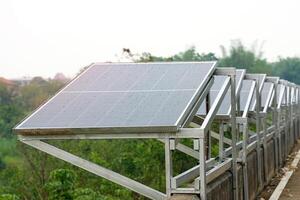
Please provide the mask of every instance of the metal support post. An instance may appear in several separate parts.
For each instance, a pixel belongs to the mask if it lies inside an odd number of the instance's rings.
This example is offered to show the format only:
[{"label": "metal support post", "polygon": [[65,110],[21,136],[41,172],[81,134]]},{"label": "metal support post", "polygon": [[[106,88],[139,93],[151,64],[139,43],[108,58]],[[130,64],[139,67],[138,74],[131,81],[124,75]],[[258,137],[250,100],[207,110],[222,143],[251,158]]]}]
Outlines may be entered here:
[{"label": "metal support post", "polygon": [[281,139],[282,141],[282,133],[280,129],[281,123],[281,109],[279,109],[281,108],[277,109],[277,129],[276,129],[278,133],[278,135],[279,141],[278,139],[279,146],[278,144],[279,148],[278,147],[279,155],[279,166],[278,170],[281,166],[282,168],[283,163],[282,154],[283,156],[282,144]]},{"label": "metal support post", "polygon": [[[206,153],[207,159],[210,159],[211,157],[211,139],[209,131],[207,131],[206,136]],[[208,92],[206,99],[206,113],[207,115],[210,109],[210,95]]]},{"label": "metal support post", "polygon": [[277,102],[277,83],[274,83],[273,92],[274,90],[274,95],[272,103],[272,109],[273,107],[272,114],[272,124],[274,125],[275,129],[274,146],[275,144],[275,167],[276,173],[277,173],[280,167],[279,167],[280,165],[281,151],[279,151],[281,143],[280,131],[278,129],[278,125],[277,120],[278,122]]},{"label": "metal support post", "polygon": [[245,123],[243,125],[243,154],[242,158],[243,164],[243,174],[244,192],[244,199],[247,200],[249,199],[248,184],[248,178],[247,161],[247,155],[248,149],[247,151],[248,139],[248,125],[249,124]]},{"label": "metal support post", "polygon": [[263,155],[264,161],[264,167],[265,181],[267,184],[268,180],[268,176],[267,178],[268,170],[268,160],[267,143],[267,137],[266,120],[266,116],[263,116],[262,120],[263,134],[263,147],[264,157]]},{"label": "metal support post", "polygon": [[260,153],[261,138],[260,131],[261,127],[260,110],[261,107],[260,102],[259,82],[257,79],[256,82],[256,125],[257,143],[256,148],[257,154],[257,158],[258,180],[258,184],[259,188],[262,188],[263,186],[263,182],[261,166],[261,151]]},{"label": "metal support post", "polygon": [[[206,158],[205,153],[206,151],[205,138],[200,138],[199,141],[200,146],[199,151],[199,159],[200,181],[200,194],[201,200],[205,200],[207,199],[206,194]],[[206,135],[205,133],[204,135]]]},{"label": "metal support post", "polygon": [[222,121],[220,122],[219,133],[219,161],[220,163],[224,161],[224,151],[223,153],[224,149],[224,122]]},{"label": "metal support post", "polygon": [[285,85],[286,88],[285,93],[285,158],[287,158],[288,154],[288,146],[289,136],[288,131],[289,127],[289,123],[288,116],[289,118],[288,109],[288,94],[287,96],[288,91],[288,87],[289,86]]},{"label": "metal support post", "polygon": [[171,196],[171,192],[172,190],[171,186],[171,182],[173,175],[172,158],[172,153],[171,149],[170,140],[171,139],[167,138],[165,140],[165,162],[166,180],[166,193],[168,198],[172,197]]},{"label": "metal support post", "polygon": [[236,145],[237,141],[236,126],[236,105],[235,86],[235,75],[230,75],[231,90],[231,125],[232,143],[232,158],[233,162],[232,166],[233,174],[233,189],[234,199],[237,200],[238,200],[238,185],[239,185],[238,181],[237,162],[237,150]]}]

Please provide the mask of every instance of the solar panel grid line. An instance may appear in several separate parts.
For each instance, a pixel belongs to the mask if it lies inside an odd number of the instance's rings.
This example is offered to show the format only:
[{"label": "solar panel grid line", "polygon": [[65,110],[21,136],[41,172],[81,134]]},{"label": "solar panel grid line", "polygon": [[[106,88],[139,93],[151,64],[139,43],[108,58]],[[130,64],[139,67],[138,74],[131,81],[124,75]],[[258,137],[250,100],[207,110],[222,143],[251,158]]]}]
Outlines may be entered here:
[{"label": "solar panel grid line", "polygon": [[[96,78],[94,80],[93,78],[91,82],[87,82],[88,84],[88,86],[90,86],[96,82],[101,78],[105,76],[104,75],[108,73],[109,69],[107,69],[103,72],[101,73],[103,74],[99,74],[101,75]],[[63,92],[66,92],[64,91],[69,89],[68,88],[72,86],[73,83],[75,83],[75,80],[74,82],[69,84],[65,87]],[[90,68],[85,71],[85,73],[86,73],[90,72],[88,70],[92,69],[93,66],[97,66],[96,65],[92,65]],[[113,82],[110,83],[113,84]]]},{"label": "solar panel grid line", "polygon": [[[172,63],[172,65],[161,63],[142,63],[144,64],[130,63],[106,64],[99,66],[95,63],[73,80],[38,110],[15,128],[16,132],[20,132],[27,133],[31,131],[38,133],[44,132],[48,134],[51,131],[59,133],[65,132],[69,133],[81,131],[85,133],[90,131],[94,133],[98,128],[100,132],[105,131],[120,132],[124,130],[136,132],[139,131],[145,132],[156,131],[177,131],[182,125],[191,110],[195,109],[194,105],[213,73],[215,69],[216,62],[193,63],[188,64],[186,63]],[[116,79],[118,81],[112,84],[112,79]],[[120,106],[125,102],[125,109]],[[118,115],[117,111],[121,111],[122,116]],[[104,106],[106,109],[99,108],[99,105]],[[147,126],[148,130],[144,129],[143,126]],[[141,115],[147,119],[141,119]],[[121,76],[117,76],[119,72],[120,71]],[[146,84],[144,88],[141,84]],[[30,118],[30,122],[25,124]],[[171,125],[171,120],[175,120]],[[152,110],[150,106],[154,106]]]},{"label": "solar panel grid line", "polygon": [[[187,117],[188,113],[187,114],[187,110],[192,106],[190,105],[195,103],[195,99],[200,97],[201,93],[201,90],[203,90],[205,86],[205,84],[207,84],[209,80],[207,79],[212,76],[215,69],[216,63],[216,61],[213,65],[213,66],[209,72],[207,74],[198,88],[195,94],[194,95],[194,96],[190,101],[188,105],[187,105],[185,109],[182,113],[180,117],[176,122],[176,124],[180,124],[184,122],[186,120],[185,117]],[[195,109],[199,109],[197,108],[192,108]],[[190,111],[193,112],[193,111],[194,110]],[[178,125],[177,127],[179,128]]]},{"label": "solar panel grid line", "polygon": [[[153,88],[158,84],[160,80],[162,80],[166,73],[166,71],[163,75],[163,76],[160,77],[152,87]],[[146,97],[139,102],[138,101],[137,107],[140,106],[149,94],[149,92],[148,90],[147,92],[148,94],[146,94]],[[130,91],[130,88],[131,88],[137,83],[140,78],[141,80],[143,76],[140,76],[139,79],[137,79],[131,87],[125,91],[126,93],[126,91]],[[130,115],[131,117],[132,115],[133,114],[135,110],[133,110],[129,113],[128,114],[128,115],[124,122],[129,119]],[[120,98],[119,101],[114,104],[114,105],[118,105],[118,103],[122,101],[122,98]],[[113,110],[114,106],[113,105],[110,109],[109,111],[108,109],[108,113]],[[148,123],[148,125],[151,121],[151,120]],[[98,124],[100,121],[97,122],[97,123]],[[145,74],[146,73],[142,74],[145,75]],[[103,117],[102,120],[104,119]],[[151,89],[150,91],[152,91]]]},{"label": "solar panel grid line", "polygon": [[[96,79],[93,80],[89,85],[95,84],[94,83],[98,80],[104,76],[109,70],[108,69],[104,71],[105,72],[100,75],[102,76],[100,76]],[[79,117],[83,115],[87,109],[83,111],[79,114],[79,116],[72,121],[70,125],[75,124],[77,119],[79,119]],[[67,107],[63,108],[65,109],[60,110],[60,114],[61,113],[65,110],[68,109],[66,108],[70,106],[73,104],[68,104]],[[72,102],[76,101],[77,97],[78,98],[80,97],[78,96],[74,98],[70,101]],[[80,93],[78,94],[82,94],[86,92],[84,91],[75,91]],[[92,107],[90,106],[94,104],[90,104],[88,105],[86,106],[88,107]],[[68,89],[68,86],[72,85],[72,83],[65,88],[66,89]],[[49,124],[50,123],[53,121],[49,120]],[[136,82],[135,83],[139,80],[138,79],[134,81]],[[66,93],[66,91],[61,91],[64,93]],[[52,120],[55,120],[55,118],[52,118]],[[119,102],[123,99],[121,98]],[[115,104],[118,103],[117,101]],[[99,92],[101,92],[100,90]]]},{"label": "solar panel grid line", "polygon": [[[162,79],[165,75],[166,71],[163,76],[160,77],[160,79],[158,79],[154,85],[151,87],[154,87],[158,84],[161,79],[162,81]],[[131,111],[132,112],[128,114],[126,119],[124,120],[128,120],[130,116],[133,116],[131,115],[135,112],[133,111],[135,110]],[[137,104],[137,106],[142,104],[143,102],[143,100],[141,101]],[[137,80],[136,80],[134,85],[131,86],[131,88],[139,81]],[[118,101],[120,102],[123,100],[121,99]],[[149,124],[151,121],[148,122],[148,123]],[[112,106],[111,111],[113,108]],[[98,120],[97,125],[99,122]],[[144,75],[146,74],[145,72]],[[145,94],[148,95],[150,94]],[[152,91],[151,89],[150,91]],[[115,105],[117,105],[116,103]],[[102,119],[104,119],[103,117]]]},{"label": "solar panel grid line", "polygon": [[87,72],[94,64],[95,66],[95,63],[91,63],[91,64],[87,66],[87,69],[78,75],[65,86],[60,89],[56,94],[42,104],[35,110],[23,120],[18,124],[15,126],[18,127],[22,126],[22,124],[23,124],[28,120],[29,120],[31,116],[32,116],[40,110],[49,103],[52,99],[56,98],[59,94],[63,92],[63,91],[67,86],[73,82],[74,82],[82,76],[83,76],[83,74]]}]

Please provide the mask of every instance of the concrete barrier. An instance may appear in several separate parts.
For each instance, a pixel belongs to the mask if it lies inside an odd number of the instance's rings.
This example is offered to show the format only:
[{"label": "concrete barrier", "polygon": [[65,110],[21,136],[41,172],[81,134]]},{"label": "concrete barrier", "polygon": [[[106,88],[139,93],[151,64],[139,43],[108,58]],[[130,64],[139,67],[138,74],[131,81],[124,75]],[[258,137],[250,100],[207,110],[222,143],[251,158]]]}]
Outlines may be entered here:
[{"label": "concrete barrier", "polygon": [[[261,167],[263,179],[263,185],[259,188],[258,170],[257,155],[256,149],[252,151],[247,155],[248,175],[248,182],[249,200],[255,200],[260,192],[262,191],[264,185],[268,184],[276,172],[275,169],[275,141],[272,139],[267,142],[267,154],[268,169],[267,174],[264,174],[263,157],[264,156],[263,151],[264,152],[262,147],[260,148],[260,152],[262,155],[262,165]],[[233,200],[232,179],[232,175],[230,172],[226,172],[217,178],[212,182],[208,186],[207,200]],[[243,181],[242,166],[239,166],[239,171],[238,175],[240,184],[238,189],[239,191],[239,195],[240,199],[244,199],[243,196],[243,189],[242,185]],[[281,139],[281,145],[285,146],[284,145],[284,139],[286,138],[282,134]],[[287,158],[282,150],[282,155],[278,155],[283,159]]]}]

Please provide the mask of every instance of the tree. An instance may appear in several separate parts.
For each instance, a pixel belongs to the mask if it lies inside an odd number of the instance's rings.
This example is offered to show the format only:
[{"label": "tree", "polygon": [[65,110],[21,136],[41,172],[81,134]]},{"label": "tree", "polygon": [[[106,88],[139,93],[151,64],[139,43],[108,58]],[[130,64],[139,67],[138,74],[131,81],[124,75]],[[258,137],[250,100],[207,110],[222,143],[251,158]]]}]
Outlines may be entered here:
[{"label": "tree", "polygon": [[210,53],[212,52],[206,54],[204,53],[201,54],[197,52],[194,46],[191,47],[184,51],[169,57],[167,57],[155,56],[150,53],[147,53],[145,52],[140,55],[134,54],[131,53],[130,56],[134,62],[164,62],[169,61],[167,62],[176,61],[214,61],[218,60],[214,53]]},{"label": "tree", "polygon": [[282,57],[280,57],[278,62],[273,63],[273,73],[283,79],[288,80],[295,83],[300,84],[300,58],[296,57],[280,58]]},{"label": "tree", "polygon": [[77,177],[76,173],[72,170],[66,169],[56,169],[51,172],[50,175],[49,179],[46,185],[46,187],[48,191],[49,196],[48,200],[113,200],[113,198],[105,197],[99,194],[92,189],[90,188],[77,188],[75,187],[77,182]]},{"label": "tree", "polygon": [[1,83],[0,84],[0,134],[1,136],[10,137],[11,135],[13,126],[24,116],[24,113],[22,109],[19,104],[15,102],[16,94],[16,88],[10,87]]},{"label": "tree", "polygon": [[48,191],[49,195],[49,200],[72,200],[73,198],[72,196],[74,188],[76,178],[76,174],[72,170],[66,169],[58,169],[51,172],[50,175],[49,179],[46,185],[46,190]]},{"label": "tree", "polygon": [[223,67],[234,67],[247,70],[247,72],[264,73],[271,75],[272,71],[271,65],[268,63],[266,59],[262,58],[263,53],[260,49],[257,54],[255,48],[251,50],[249,50],[244,46],[240,40],[233,40],[231,46],[228,52],[224,46],[221,46],[222,53],[222,57],[223,58],[219,59],[219,63],[218,66]]},{"label": "tree", "polygon": [[12,194],[3,194],[1,195],[0,196],[0,200],[19,200],[21,199],[17,196]]},{"label": "tree", "polygon": [[93,190],[89,188],[77,188],[79,189],[75,189],[73,196],[73,199],[76,200],[114,200],[108,197],[105,197],[99,194]]}]

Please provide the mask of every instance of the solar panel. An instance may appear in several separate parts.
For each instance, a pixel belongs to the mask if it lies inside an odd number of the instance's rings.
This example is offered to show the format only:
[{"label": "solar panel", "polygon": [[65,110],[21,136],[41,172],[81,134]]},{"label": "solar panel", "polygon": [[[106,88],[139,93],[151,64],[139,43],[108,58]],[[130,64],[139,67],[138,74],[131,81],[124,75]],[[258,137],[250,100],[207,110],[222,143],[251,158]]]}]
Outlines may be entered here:
[{"label": "solar panel", "polygon": [[[227,76],[214,76],[214,82],[209,92],[210,105],[213,103],[217,96],[220,89],[224,83]],[[230,94],[230,88],[229,90],[225,96],[217,113],[217,115],[229,115],[231,103]],[[241,87],[241,84],[245,74],[246,70],[242,69],[238,69],[237,71],[236,69],[236,92],[240,91]],[[200,106],[200,107],[197,113],[199,115],[204,115],[207,113],[206,110],[206,102],[203,102]]]},{"label": "solar panel", "polygon": [[281,104],[284,104],[285,102],[285,97],[284,92],[285,94],[284,88],[285,86],[281,84],[278,84],[277,89],[277,102],[278,104],[280,99],[282,96]]},{"label": "solar panel", "polygon": [[[251,87],[252,81],[250,80],[244,80],[242,84],[241,94],[240,99],[240,107],[242,111],[244,110],[249,94],[249,92]],[[260,92],[262,91],[264,83],[266,76],[265,74],[254,74],[258,77],[259,91]],[[250,111],[254,111],[255,110],[256,100],[256,94],[254,90],[254,94],[250,105]]]},{"label": "solar panel", "polygon": [[272,95],[273,87],[274,84],[270,82],[265,82],[263,86],[263,88],[261,94],[261,106],[264,107],[271,105],[268,103],[270,102],[267,102],[269,94],[270,95]]},{"label": "solar panel", "polygon": [[291,99],[292,103],[296,103],[296,91],[294,87],[291,87]]},{"label": "solar panel", "polygon": [[[258,77],[259,89],[260,94],[262,91],[266,76],[266,74],[257,74]],[[251,111],[254,111],[255,110],[256,102],[256,93],[254,93],[250,108]],[[261,105],[263,105],[262,103]]]},{"label": "solar panel", "polygon": [[130,132],[162,132],[177,131],[187,117],[213,73],[215,68],[215,62],[201,62],[197,63],[134,63],[102,64],[98,63],[94,64],[76,78],[56,95],[33,113],[15,128],[16,132],[22,134],[59,134],[85,133]]},{"label": "solar panel", "polygon": [[282,85],[282,88],[285,88],[284,96],[283,97],[282,104],[285,105],[286,103],[286,97],[288,100],[288,104],[289,102],[290,88],[289,86]]},{"label": "solar panel", "polygon": [[239,100],[240,106],[240,110],[243,111],[244,111],[246,105],[247,99],[248,101],[250,89],[253,82],[252,80],[243,80],[242,83],[242,87],[240,93],[240,102]]},{"label": "solar panel", "polygon": [[295,95],[296,95],[295,100],[296,98],[296,103],[300,102],[299,101],[299,88],[297,87]]}]

